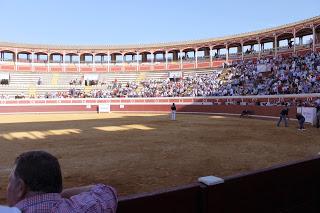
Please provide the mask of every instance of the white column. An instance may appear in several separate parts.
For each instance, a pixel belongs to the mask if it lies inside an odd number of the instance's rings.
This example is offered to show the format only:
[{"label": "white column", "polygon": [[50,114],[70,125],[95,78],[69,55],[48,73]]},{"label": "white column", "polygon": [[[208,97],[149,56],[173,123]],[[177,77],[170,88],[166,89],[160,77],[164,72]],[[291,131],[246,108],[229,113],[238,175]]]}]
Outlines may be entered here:
[{"label": "white column", "polygon": [[50,53],[48,50],[47,57],[47,72],[51,71],[50,70]]},{"label": "white column", "polygon": [[274,46],[275,56],[277,56],[277,47],[278,49],[277,44],[277,37],[275,36]]},{"label": "white column", "polygon": [[198,68],[198,52],[199,51],[195,50],[195,63],[196,63],[195,67]]},{"label": "white column", "polygon": [[32,71],[34,71],[34,51],[32,51],[31,56],[32,57],[31,61]]},{"label": "white column", "polygon": [[107,55],[108,53],[107,58],[108,56],[107,65],[107,69],[109,73],[110,71],[110,57],[111,59],[110,51],[108,51]]},{"label": "white column", "polygon": [[78,72],[80,72],[81,68],[81,54],[79,52],[79,56],[78,67]]},{"label": "white column", "polygon": [[261,52],[262,48],[261,47],[261,43],[259,39],[258,42],[258,46],[259,56],[258,56],[260,60],[261,56]]},{"label": "white column", "polygon": [[228,64],[229,56],[229,49],[227,44],[226,47],[226,51],[227,49],[226,56],[226,61]]},{"label": "white column", "polygon": [[31,58],[31,63],[34,63],[34,51],[33,50],[31,54],[32,60]]},{"label": "white column", "polygon": [[16,47],[15,52],[15,69],[17,72],[17,66],[18,60],[17,62],[18,58],[18,51]]},{"label": "white column", "polygon": [[212,56],[213,58],[212,53],[212,48],[214,47],[209,47],[210,51],[209,49],[210,61],[210,67],[212,67]]},{"label": "white column", "polygon": [[168,68],[168,51],[166,50],[165,54],[165,58],[166,62],[165,61],[166,65],[166,71]]},{"label": "white column", "polygon": [[137,57],[136,60],[137,66],[136,64],[136,69],[138,72],[139,68],[139,52],[137,52],[136,57]]},{"label": "white column", "polygon": [[92,66],[93,70],[92,68],[93,72],[96,72],[96,66],[95,59],[95,55],[96,54],[92,53],[92,62],[93,68]]},{"label": "white column", "polygon": [[295,54],[296,52],[296,31],[295,27],[293,31],[294,41],[294,45],[293,48]]},{"label": "white column", "polygon": [[120,70],[124,71],[125,69],[125,57],[123,52],[122,55],[122,69]]},{"label": "white column", "polygon": [[63,70],[65,73],[66,69],[65,63],[66,59],[66,52],[63,52]]},{"label": "white column", "polygon": [[154,64],[154,53],[152,52],[150,52],[151,58],[151,64],[154,65],[153,62]]},{"label": "white column", "polygon": [[180,50],[180,69],[184,68],[182,66],[183,61],[182,63],[182,50]]},{"label": "white column", "polygon": [[241,55],[243,61],[244,59],[243,47],[243,43],[241,43]]},{"label": "white column", "polygon": [[[154,70],[154,56],[153,52],[150,51],[151,65],[151,70]],[[148,62],[148,57],[147,60]]]},{"label": "white column", "polygon": [[315,26],[313,26],[313,45],[312,43],[313,46],[312,51],[315,52],[315,45],[316,35],[315,30]]}]

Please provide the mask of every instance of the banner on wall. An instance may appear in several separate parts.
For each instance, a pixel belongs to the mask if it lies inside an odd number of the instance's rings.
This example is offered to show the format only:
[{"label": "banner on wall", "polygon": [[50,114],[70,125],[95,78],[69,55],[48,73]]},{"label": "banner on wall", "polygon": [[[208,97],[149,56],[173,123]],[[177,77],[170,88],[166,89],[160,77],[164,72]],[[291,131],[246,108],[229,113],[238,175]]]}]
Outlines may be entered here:
[{"label": "banner on wall", "polygon": [[103,113],[108,112],[108,114],[111,110],[110,109],[110,104],[99,104],[98,107],[98,111],[99,113]]},{"label": "banner on wall", "polygon": [[305,122],[310,123],[313,125],[317,124],[316,123],[316,108],[312,107],[298,107],[297,109],[297,113],[301,113],[305,118]]},{"label": "banner on wall", "polygon": [[178,79],[183,77],[182,74],[182,72],[180,71],[176,71],[174,72],[169,72],[169,78],[174,78]]},{"label": "banner on wall", "polygon": [[90,80],[88,81],[94,80],[98,80],[99,79],[99,75],[97,74],[84,74],[84,80]]},{"label": "banner on wall", "polygon": [[5,79],[10,79],[10,77],[9,73],[0,73],[0,80]]}]

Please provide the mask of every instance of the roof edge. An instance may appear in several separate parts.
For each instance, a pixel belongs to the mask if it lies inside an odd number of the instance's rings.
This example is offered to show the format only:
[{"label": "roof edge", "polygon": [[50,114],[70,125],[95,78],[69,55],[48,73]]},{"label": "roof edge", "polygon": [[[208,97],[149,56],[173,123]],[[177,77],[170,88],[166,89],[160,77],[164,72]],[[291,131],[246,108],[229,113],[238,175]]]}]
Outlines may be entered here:
[{"label": "roof edge", "polygon": [[224,41],[232,39],[238,39],[243,37],[250,36],[258,35],[264,33],[269,33],[278,30],[291,27],[302,24],[314,21],[320,20],[320,16],[316,16],[314,17],[295,22],[265,29],[248,32],[242,33],[213,38],[195,40],[191,40],[172,42],[165,42],[146,44],[139,44],[117,45],[69,45],[47,44],[40,44],[24,43],[4,42],[0,42],[0,47],[23,48],[43,49],[66,50],[118,50],[137,49],[158,48],[162,49],[162,48],[178,46],[187,46],[201,44],[205,43],[218,42]]}]

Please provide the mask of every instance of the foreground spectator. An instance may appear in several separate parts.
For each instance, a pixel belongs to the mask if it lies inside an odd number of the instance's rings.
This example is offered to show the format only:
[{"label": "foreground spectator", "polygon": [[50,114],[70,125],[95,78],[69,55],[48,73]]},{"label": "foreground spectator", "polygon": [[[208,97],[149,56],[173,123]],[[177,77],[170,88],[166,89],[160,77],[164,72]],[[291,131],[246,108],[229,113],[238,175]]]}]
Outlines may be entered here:
[{"label": "foreground spectator", "polygon": [[101,184],[70,189],[62,192],[62,178],[60,166],[57,158],[46,152],[42,151],[31,151],[29,152],[23,153],[15,160],[15,164],[13,170],[10,175],[7,193],[8,204],[11,206],[15,206],[25,213],[37,212],[41,213],[48,212],[99,212],[116,213],[117,199],[115,190],[111,187]]},{"label": "foreground spectator", "polygon": [[21,211],[15,207],[0,206],[0,212],[3,213],[20,213]]}]

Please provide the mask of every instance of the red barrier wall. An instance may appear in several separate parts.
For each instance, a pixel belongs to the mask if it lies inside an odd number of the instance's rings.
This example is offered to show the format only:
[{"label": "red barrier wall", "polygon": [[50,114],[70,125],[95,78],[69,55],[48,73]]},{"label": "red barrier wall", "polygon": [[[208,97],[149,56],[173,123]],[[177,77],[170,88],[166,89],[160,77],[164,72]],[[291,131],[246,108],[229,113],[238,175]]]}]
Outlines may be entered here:
[{"label": "red barrier wall", "polygon": [[[308,100],[311,104],[319,94],[309,94],[307,95],[284,96],[252,97],[222,97],[200,98],[187,97],[185,98],[131,98],[91,99],[90,98],[84,99],[20,99],[8,100],[4,99],[0,100],[0,113],[34,112],[48,112],[97,111],[97,110],[99,104],[110,104],[111,111],[130,112],[138,111],[139,112],[170,112],[170,106],[173,102],[176,103],[178,113],[179,112],[210,113],[240,114],[244,110],[253,110],[255,115],[279,117],[279,112],[285,107],[281,106],[267,106],[253,105],[257,102],[273,102],[299,100],[305,101]],[[292,106],[289,112],[289,116],[293,117],[296,112],[296,107]],[[229,104],[232,103],[239,103],[241,102],[248,103],[246,105]]]},{"label": "red barrier wall", "polygon": [[119,204],[117,212],[120,213],[130,212],[160,213],[198,213],[201,208],[201,188],[198,183],[194,183],[187,186],[182,186],[174,188],[160,192],[128,196],[120,198]]},{"label": "red barrier wall", "polygon": [[157,192],[141,194],[131,196],[121,197],[118,204],[118,213],[136,212],[145,213],[153,212],[154,213],[162,212],[173,213],[181,212],[186,213],[232,213],[236,212],[255,213],[271,213],[275,212],[298,213],[306,212],[311,213],[315,213],[320,211],[320,203],[319,194],[320,184],[319,180],[320,176],[320,159],[318,156],[307,160],[273,167],[254,172],[224,178],[224,183],[208,186],[198,183],[187,186],[182,186]]},{"label": "red barrier wall", "polygon": [[[219,113],[236,114],[240,114],[245,109],[254,111],[256,115],[278,117],[280,112],[284,107],[272,106],[251,106],[229,105],[210,105],[212,106],[204,105],[181,105],[177,104],[177,112],[184,112],[188,113],[192,112],[197,113]],[[0,105],[0,113],[28,113],[35,112],[33,113],[54,112],[98,112],[98,104],[69,105],[65,105],[65,103],[61,103],[60,105],[50,105],[46,104],[38,105],[24,105],[8,106]],[[127,104],[111,104],[111,111],[126,112],[169,112],[171,103],[158,105],[156,104]],[[296,108],[292,107],[289,112],[289,117],[294,117],[296,112]],[[87,106],[90,105],[90,108]]]},{"label": "red barrier wall", "polygon": [[204,207],[205,212],[217,212],[215,213],[226,212],[266,213],[275,212],[299,213],[306,212],[319,212],[319,189],[320,185],[319,181],[320,173],[320,160],[318,156],[307,160],[285,165],[280,165],[270,168],[250,173],[229,177],[224,179],[224,183],[208,187],[205,191],[207,199],[205,200]]}]

